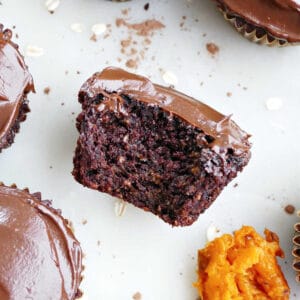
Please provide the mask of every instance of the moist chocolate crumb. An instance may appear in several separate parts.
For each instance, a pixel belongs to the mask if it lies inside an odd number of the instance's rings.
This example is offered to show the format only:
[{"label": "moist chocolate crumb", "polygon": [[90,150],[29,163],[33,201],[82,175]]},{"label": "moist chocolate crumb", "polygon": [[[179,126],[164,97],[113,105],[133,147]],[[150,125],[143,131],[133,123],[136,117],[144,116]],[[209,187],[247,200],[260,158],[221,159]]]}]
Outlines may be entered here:
[{"label": "moist chocolate crumb", "polygon": [[48,95],[49,94],[51,90],[50,91],[50,87],[46,87],[45,89],[44,87],[44,91],[43,89],[44,94]]},{"label": "moist chocolate crumb", "polygon": [[126,66],[129,68],[137,68],[137,61],[132,59],[130,59],[126,61]]},{"label": "moist chocolate crumb", "polygon": [[150,4],[148,3],[147,2],[144,6],[144,10],[146,10],[146,12],[149,8]]},{"label": "moist chocolate crumb", "polygon": [[219,51],[219,47],[214,43],[207,43],[206,46],[207,51],[213,56],[217,54]]},{"label": "moist chocolate crumb", "polygon": [[232,186],[235,188],[239,187],[238,186],[238,183],[236,183]]},{"label": "moist chocolate crumb", "polygon": [[61,102],[61,106],[64,106],[66,104],[63,102]]},{"label": "moist chocolate crumb", "polygon": [[92,34],[90,38],[91,41],[97,42],[97,38],[96,34]]},{"label": "moist chocolate crumb", "polygon": [[291,215],[294,214],[295,210],[295,207],[292,205],[286,205],[284,209],[286,213]]},{"label": "moist chocolate crumb", "polygon": [[133,300],[141,300],[142,298],[142,294],[140,292],[136,292],[132,297]]}]

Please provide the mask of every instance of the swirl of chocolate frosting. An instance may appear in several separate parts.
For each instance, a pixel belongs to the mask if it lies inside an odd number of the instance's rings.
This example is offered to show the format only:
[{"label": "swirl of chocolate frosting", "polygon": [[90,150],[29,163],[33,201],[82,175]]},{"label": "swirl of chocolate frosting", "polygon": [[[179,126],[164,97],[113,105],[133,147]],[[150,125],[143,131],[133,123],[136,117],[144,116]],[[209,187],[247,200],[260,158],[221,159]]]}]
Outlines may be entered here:
[{"label": "swirl of chocolate frosting", "polygon": [[9,130],[14,124],[19,112],[19,109],[25,95],[31,91],[34,91],[34,87],[33,80],[24,61],[23,56],[19,53],[17,45],[11,41],[12,33],[9,29],[4,30],[4,26],[0,24],[0,139],[7,134]]},{"label": "swirl of chocolate frosting", "polygon": [[241,17],[258,27],[265,29],[265,30],[276,38],[282,39],[292,43],[300,42],[300,0],[215,0],[225,6],[228,13]]},{"label": "swirl of chocolate frosting", "polygon": [[39,194],[31,194],[26,190],[20,190],[14,187],[7,187],[0,184],[0,298],[2,300],[33,299],[50,299],[71,300],[75,299],[78,294],[78,288],[81,280],[82,262],[82,254],[80,246],[78,242],[69,228],[66,220],[61,217],[59,212],[50,207],[49,203],[45,201],[41,201]]}]

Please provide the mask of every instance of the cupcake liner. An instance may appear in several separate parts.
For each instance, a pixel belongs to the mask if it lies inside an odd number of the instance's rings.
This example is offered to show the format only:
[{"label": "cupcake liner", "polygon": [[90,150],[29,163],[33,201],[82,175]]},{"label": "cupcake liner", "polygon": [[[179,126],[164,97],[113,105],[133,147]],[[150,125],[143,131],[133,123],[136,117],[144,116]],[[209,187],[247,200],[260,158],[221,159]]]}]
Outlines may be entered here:
[{"label": "cupcake liner", "polygon": [[253,42],[271,47],[284,47],[290,45],[294,45],[294,43],[290,43],[286,40],[280,39],[274,36],[268,32],[264,29],[247,22],[246,20],[241,17],[230,14],[226,10],[219,6],[219,9],[223,15],[225,20],[229,22],[239,33],[249,40]]},{"label": "cupcake liner", "polygon": [[[300,222],[294,225],[295,235],[293,239],[294,248],[293,249],[292,253],[294,257],[293,265],[293,269],[297,272],[296,277],[296,281],[299,282],[300,282]],[[300,216],[300,210],[298,213],[298,216]]]}]

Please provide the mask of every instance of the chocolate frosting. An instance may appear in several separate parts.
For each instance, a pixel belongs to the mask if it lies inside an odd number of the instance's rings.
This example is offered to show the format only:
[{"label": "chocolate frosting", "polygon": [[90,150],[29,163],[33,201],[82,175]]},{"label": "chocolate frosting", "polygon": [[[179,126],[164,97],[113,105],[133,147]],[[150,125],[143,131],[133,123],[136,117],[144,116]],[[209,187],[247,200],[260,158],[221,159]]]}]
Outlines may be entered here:
[{"label": "chocolate frosting", "polygon": [[86,93],[92,98],[100,94],[106,96],[104,100],[98,107],[99,110],[106,108],[117,111],[122,112],[122,99],[121,95],[126,95],[138,101],[142,101],[151,105],[157,105],[166,111],[184,120],[190,124],[201,129],[212,140],[209,145],[219,152],[223,152],[230,148],[237,154],[242,153],[249,150],[250,146],[248,141],[249,135],[243,131],[232,121],[230,116],[225,116],[203,103],[192,98],[173,89],[154,84],[147,78],[133,74],[117,68],[109,67],[91,77],[81,88],[81,92]]},{"label": "chocolate frosting", "polygon": [[0,140],[9,130],[13,125],[18,115],[20,106],[22,102],[24,95],[34,90],[33,80],[30,74],[22,56],[18,50],[18,46],[11,41],[12,33],[9,29],[3,30],[3,25],[0,24]]},{"label": "chocolate frosting", "polygon": [[286,40],[289,42],[300,42],[300,0],[216,0],[220,3],[225,5],[230,14],[239,16],[258,27],[264,28],[269,33],[275,37],[281,39]]},{"label": "chocolate frosting", "polygon": [[0,186],[0,300],[25,299],[48,299],[73,300],[75,298],[81,278],[82,264],[81,265],[82,255],[80,245],[68,227],[66,222],[59,214],[59,213],[33,195],[24,190],[19,190],[15,188]]}]

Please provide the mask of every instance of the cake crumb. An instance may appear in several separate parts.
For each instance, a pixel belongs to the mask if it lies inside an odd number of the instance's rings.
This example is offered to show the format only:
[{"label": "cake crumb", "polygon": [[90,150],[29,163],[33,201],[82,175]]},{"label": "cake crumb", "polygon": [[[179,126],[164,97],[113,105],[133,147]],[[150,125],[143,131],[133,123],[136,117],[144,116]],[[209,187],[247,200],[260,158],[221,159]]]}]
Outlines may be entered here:
[{"label": "cake crumb", "polygon": [[227,97],[231,97],[232,95],[232,93],[231,92],[227,92],[226,95]]},{"label": "cake crumb", "polygon": [[219,51],[219,47],[214,43],[207,43],[206,46],[207,51],[213,56],[215,56]]},{"label": "cake crumb", "polygon": [[148,3],[147,2],[144,6],[144,10],[146,10],[146,12],[149,8],[150,4]]},{"label": "cake crumb", "polygon": [[96,34],[92,34],[90,38],[91,41],[97,42],[97,38]]},{"label": "cake crumb", "polygon": [[44,94],[48,95],[49,94],[51,90],[50,87],[46,87],[46,89],[45,87],[43,91],[44,93]]},{"label": "cake crumb", "polygon": [[85,219],[84,219],[81,221],[82,225],[85,225],[89,222]]},{"label": "cake crumb", "polygon": [[132,68],[136,69],[137,67],[137,61],[133,59],[130,59],[126,61],[126,65],[128,68]]},{"label": "cake crumb", "polygon": [[286,205],[284,209],[286,213],[291,215],[294,214],[295,210],[295,207],[294,206],[289,204],[290,205]]},{"label": "cake crumb", "polygon": [[140,292],[136,292],[132,297],[133,300],[142,300],[142,294]]},{"label": "cake crumb", "polygon": [[121,18],[117,18],[116,21],[116,23],[117,27],[124,26],[128,28],[129,29],[135,30],[137,35],[143,36],[147,36],[152,35],[154,31],[161,29],[165,27],[165,25],[159,21],[154,19],[150,19],[140,23],[129,23],[125,20]]}]

